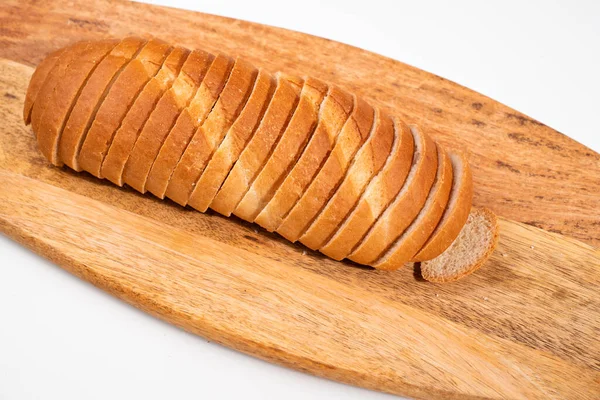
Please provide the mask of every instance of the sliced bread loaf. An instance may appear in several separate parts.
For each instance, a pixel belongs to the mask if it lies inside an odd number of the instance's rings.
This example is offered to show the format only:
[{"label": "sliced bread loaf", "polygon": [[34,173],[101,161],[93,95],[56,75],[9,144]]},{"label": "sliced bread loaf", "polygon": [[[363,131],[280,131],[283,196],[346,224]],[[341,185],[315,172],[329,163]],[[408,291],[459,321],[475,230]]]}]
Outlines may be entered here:
[{"label": "sliced bread loaf", "polygon": [[367,104],[363,99],[310,78],[303,79],[259,70],[241,60],[173,47],[159,41],[129,38],[117,43],[112,41],[82,42],[52,55],[33,77],[23,113],[25,121],[31,121],[44,156],[59,166],[64,151],[66,163],[80,169],[79,164],[98,177],[105,169],[117,184],[127,183],[142,193],[149,187],[159,198],[167,194],[182,205],[188,203],[203,212],[209,206],[228,216],[231,212],[281,234],[292,241],[298,240],[335,258],[346,258],[381,269],[395,269],[409,261],[421,262],[424,277],[441,282],[458,278],[478,268],[490,255],[497,240],[497,224],[491,211],[475,209],[467,218],[472,198],[472,180],[465,156],[449,154],[427,136]]}]

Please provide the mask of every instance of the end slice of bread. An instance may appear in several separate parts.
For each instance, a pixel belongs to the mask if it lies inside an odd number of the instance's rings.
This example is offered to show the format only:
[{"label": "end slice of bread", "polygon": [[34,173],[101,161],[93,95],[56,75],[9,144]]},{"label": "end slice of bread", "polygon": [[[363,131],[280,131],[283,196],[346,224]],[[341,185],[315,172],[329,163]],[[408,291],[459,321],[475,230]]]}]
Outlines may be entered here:
[{"label": "end slice of bread", "polygon": [[[57,87],[63,81],[58,78],[62,75],[61,72],[68,68],[74,59],[77,59],[88,46],[89,42],[79,42],[67,47],[66,47],[57,60],[55,64],[50,70],[43,84],[40,89],[36,102],[33,104],[30,117],[31,127],[36,134],[36,138],[39,138],[39,133],[41,125],[44,120],[45,110],[50,107]],[[45,155],[43,148],[39,150]]]},{"label": "end slice of bread", "polygon": [[[91,62],[85,62],[86,54],[90,47],[90,42],[79,42],[67,48],[50,73],[46,82],[41,90],[42,95],[39,101],[34,104],[31,116],[32,126],[35,130],[38,143],[38,147],[44,156],[55,166],[62,166],[63,164],[53,151],[57,138],[56,126],[58,121],[54,121],[57,116],[66,112],[65,107],[68,100],[69,94],[73,94],[74,89],[76,90],[80,82],[75,82],[82,78],[81,74],[74,71],[81,70],[86,76]],[[74,79],[64,79],[68,75],[74,75]],[[78,66],[81,59],[81,69],[73,66]]]},{"label": "end slice of bread", "polygon": [[497,245],[499,230],[496,215],[486,208],[473,208],[466,222],[458,236],[448,249],[436,258],[421,263],[421,270],[423,278],[432,282],[452,282],[472,273],[481,267],[489,258]]},{"label": "end slice of bread", "polygon": [[61,55],[65,51],[64,47],[51,53],[38,65],[33,74],[30,81],[24,103],[23,117],[26,125],[28,125],[31,121],[31,111],[37,99],[37,97],[48,76],[56,64]]}]

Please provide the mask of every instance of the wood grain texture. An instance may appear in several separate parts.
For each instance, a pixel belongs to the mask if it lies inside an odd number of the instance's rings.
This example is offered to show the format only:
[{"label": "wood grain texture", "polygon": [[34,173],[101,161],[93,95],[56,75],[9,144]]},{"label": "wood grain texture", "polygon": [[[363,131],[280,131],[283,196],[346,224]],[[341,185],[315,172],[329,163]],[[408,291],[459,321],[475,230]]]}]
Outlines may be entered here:
[{"label": "wood grain texture", "polygon": [[[0,57],[35,66],[50,52],[78,40],[133,35],[153,35],[190,48],[199,47],[211,51],[243,56],[255,65],[300,76],[305,74],[337,84],[394,113],[408,122],[417,124],[447,148],[468,150],[473,167],[474,187],[474,204],[490,208],[499,215],[581,240],[598,248],[600,241],[600,155],[543,124],[486,97],[447,80],[391,59],[340,43],[278,28],[210,15],[135,3],[105,0],[74,2],[65,0],[43,1],[25,1],[7,0],[0,8]],[[297,54],[308,54],[312,56],[299,58]]]},{"label": "wood grain texture", "polygon": [[600,251],[578,241],[502,218],[500,245],[486,267],[474,275],[452,285],[427,284],[408,268],[392,273],[357,267],[348,262],[337,262],[246,223],[209,212],[204,214],[93,178],[88,174],[52,167],[40,153],[30,129],[22,124],[21,113],[31,68],[6,60],[0,61],[0,117],[5,122],[0,129],[0,231],[89,282],[147,312],[184,329],[246,353],[299,370],[351,384],[417,398],[540,398],[594,399],[600,397],[600,296]]}]

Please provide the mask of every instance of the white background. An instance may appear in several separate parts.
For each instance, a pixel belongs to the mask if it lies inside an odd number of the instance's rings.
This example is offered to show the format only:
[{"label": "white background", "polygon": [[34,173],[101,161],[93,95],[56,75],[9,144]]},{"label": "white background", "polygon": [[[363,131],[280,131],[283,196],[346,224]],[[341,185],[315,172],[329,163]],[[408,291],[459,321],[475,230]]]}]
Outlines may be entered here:
[{"label": "white background", "polygon": [[[164,399],[168,398],[247,399],[382,399],[390,396],[346,386],[275,366],[232,351],[186,333],[148,316],[79,280],[0,235],[0,399]],[[284,27],[352,44],[405,62],[455,81],[491,97],[531,116],[589,146],[600,152],[600,2],[594,1],[387,1],[330,1],[302,0],[297,2],[239,1],[178,1],[159,3]]]}]

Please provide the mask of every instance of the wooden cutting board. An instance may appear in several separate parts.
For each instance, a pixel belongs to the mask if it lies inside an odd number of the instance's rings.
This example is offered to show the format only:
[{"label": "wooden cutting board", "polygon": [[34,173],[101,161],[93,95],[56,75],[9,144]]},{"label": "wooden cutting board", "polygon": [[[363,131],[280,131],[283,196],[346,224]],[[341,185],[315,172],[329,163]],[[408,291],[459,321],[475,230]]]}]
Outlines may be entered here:
[{"label": "wooden cutting board", "polygon": [[[600,244],[600,156],[538,122],[460,86],[392,60],[345,45],[280,29],[194,13],[135,4],[92,1],[80,6],[61,1],[0,5],[0,117],[0,230],[83,279],[164,320],[235,349],[300,370],[355,385],[418,398],[600,398],[600,251],[592,246]],[[31,130],[22,124],[21,108],[31,69],[47,52],[78,39],[149,32],[194,48],[197,42],[209,49],[244,55],[257,64],[292,73],[308,73],[337,83],[370,98],[375,104],[395,109],[408,120],[423,125],[444,143],[469,147],[475,172],[476,204],[489,206],[502,216],[521,222],[502,218],[500,244],[490,262],[474,275],[448,286],[422,282],[417,271],[406,269],[390,274],[333,261],[244,222],[210,213],[203,214],[117,187],[84,174],[51,167],[37,149]],[[376,68],[382,72],[375,81],[370,71]],[[307,50],[315,57],[293,57]],[[550,233],[532,225],[564,233]]]}]

